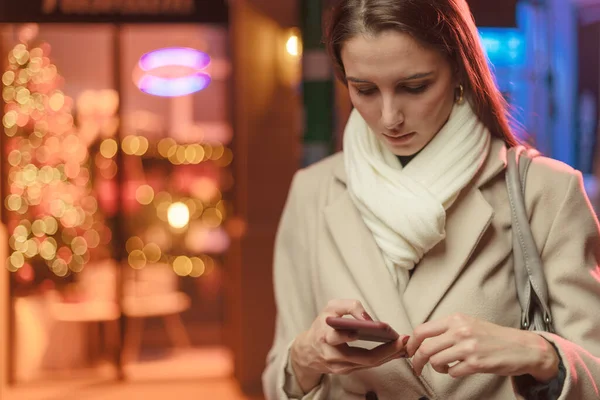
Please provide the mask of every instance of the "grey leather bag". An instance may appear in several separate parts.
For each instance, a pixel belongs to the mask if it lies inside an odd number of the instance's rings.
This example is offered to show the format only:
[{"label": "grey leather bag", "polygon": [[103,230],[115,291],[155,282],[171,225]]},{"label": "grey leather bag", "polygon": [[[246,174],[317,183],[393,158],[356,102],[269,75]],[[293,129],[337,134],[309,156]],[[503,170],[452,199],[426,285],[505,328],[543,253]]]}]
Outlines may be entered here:
[{"label": "grey leather bag", "polygon": [[507,153],[507,163],[506,180],[511,211],[512,221],[514,269],[518,298],[522,309],[521,328],[527,330],[554,332],[553,323],[548,300],[548,289],[541,259],[531,231],[524,199],[526,177],[531,160],[539,154],[537,151],[519,146],[510,149]]}]

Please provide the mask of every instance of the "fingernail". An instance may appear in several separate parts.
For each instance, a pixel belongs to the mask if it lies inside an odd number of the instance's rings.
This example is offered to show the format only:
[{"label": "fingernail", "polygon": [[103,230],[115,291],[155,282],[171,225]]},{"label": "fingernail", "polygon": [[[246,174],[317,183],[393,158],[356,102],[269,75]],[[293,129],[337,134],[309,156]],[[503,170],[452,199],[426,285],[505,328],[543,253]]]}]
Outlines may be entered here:
[{"label": "fingernail", "polygon": [[373,319],[366,311],[362,313],[362,317],[366,320],[373,321]]},{"label": "fingernail", "polygon": [[407,336],[403,338],[402,341],[403,345],[406,346],[410,338],[410,336]]}]

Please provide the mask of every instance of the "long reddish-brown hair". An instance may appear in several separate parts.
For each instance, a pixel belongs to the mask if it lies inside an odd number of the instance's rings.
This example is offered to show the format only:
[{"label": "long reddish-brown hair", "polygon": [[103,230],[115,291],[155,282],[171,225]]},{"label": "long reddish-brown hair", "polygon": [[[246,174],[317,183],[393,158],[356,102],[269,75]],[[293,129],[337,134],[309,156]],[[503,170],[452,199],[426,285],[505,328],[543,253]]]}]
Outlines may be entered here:
[{"label": "long reddish-brown hair", "polygon": [[458,79],[464,87],[465,93],[470,100],[476,114],[494,136],[501,138],[510,148],[518,143],[510,125],[511,118],[508,104],[497,87],[480,43],[477,29],[466,0],[337,0],[329,12],[325,25],[325,44],[332,59],[337,76],[346,84],[344,67],[341,58],[341,48],[346,41],[359,34],[374,35],[391,28],[410,35],[423,45],[436,49],[446,56],[456,70]]}]

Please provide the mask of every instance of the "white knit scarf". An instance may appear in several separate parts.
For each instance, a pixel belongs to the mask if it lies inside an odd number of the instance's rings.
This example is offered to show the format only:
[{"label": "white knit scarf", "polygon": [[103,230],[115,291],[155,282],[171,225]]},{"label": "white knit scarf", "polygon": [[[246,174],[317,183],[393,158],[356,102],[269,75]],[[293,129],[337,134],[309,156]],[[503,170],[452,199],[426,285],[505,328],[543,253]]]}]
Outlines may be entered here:
[{"label": "white knit scarf", "polygon": [[352,111],[344,135],[344,158],[348,179],[349,192],[365,223],[372,233],[394,281],[403,293],[408,281],[408,272],[422,259],[423,255],[445,238],[446,211],[457,198],[461,190],[470,183],[487,157],[491,140],[490,133],[474,113],[468,101],[461,105],[455,104],[448,121],[424,149],[403,168],[398,159],[371,130],[356,109]]}]

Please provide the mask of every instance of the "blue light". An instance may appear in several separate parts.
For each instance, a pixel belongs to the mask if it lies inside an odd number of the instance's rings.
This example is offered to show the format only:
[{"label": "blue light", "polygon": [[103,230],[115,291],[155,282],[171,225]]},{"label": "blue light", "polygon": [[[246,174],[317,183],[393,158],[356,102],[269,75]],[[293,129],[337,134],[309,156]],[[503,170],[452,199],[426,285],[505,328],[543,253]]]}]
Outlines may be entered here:
[{"label": "blue light", "polygon": [[526,62],[526,46],[524,34],[517,29],[511,28],[490,28],[485,27],[479,28],[479,32],[482,45],[488,57],[490,62],[494,67],[517,66],[523,66]]},{"label": "blue light", "polygon": [[178,78],[163,78],[150,75],[146,75],[141,78],[138,85],[141,91],[152,95],[166,97],[174,97],[188,95],[203,90],[210,84],[211,80],[210,75],[199,72],[194,74]]}]

